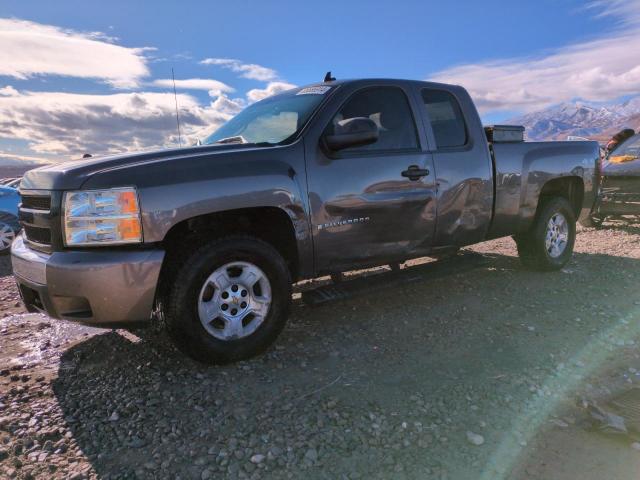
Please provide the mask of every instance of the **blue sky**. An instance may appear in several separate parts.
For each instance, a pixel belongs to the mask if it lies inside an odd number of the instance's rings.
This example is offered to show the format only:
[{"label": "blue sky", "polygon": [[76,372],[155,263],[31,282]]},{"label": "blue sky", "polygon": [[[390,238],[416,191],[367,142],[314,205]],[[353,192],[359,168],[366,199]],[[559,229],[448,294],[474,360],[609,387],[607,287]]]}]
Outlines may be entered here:
[{"label": "blue sky", "polygon": [[[179,81],[179,100],[189,138],[210,130],[247,104],[286,87],[319,81],[329,68],[338,78],[367,77],[395,77],[452,81],[468,87],[488,122],[574,99],[603,102],[640,92],[640,61],[632,50],[640,51],[640,2],[552,0],[522,1],[346,1],[300,2],[286,1],[148,2],[114,1],[3,1],[0,11],[0,69],[0,156],[71,158],[86,150],[106,152],[170,144],[175,141],[170,123],[169,80],[172,66]],[[13,121],[3,126],[2,112],[9,112]]]}]

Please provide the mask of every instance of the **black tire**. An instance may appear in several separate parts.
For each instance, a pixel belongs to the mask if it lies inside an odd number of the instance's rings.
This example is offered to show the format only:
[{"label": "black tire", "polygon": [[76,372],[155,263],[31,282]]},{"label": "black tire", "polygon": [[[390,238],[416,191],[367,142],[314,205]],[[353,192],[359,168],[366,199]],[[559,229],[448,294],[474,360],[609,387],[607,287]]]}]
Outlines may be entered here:
[{"label": "black tire", "polygon": [[596,216],[592,218],[592,223],[594,228],[597,229],[601,229],[603,228],[603,224],[606,219],[606,217],[602,216]]},{"label": "black tire", "polygon": [[2,238],[0,238],[0,256],[9,254],[11,249],[11,242],[7,242],[4,237],[8,230],[13,232],[13,240],[17,236],[20,230],[20,226],[17,218],[10,214],[4,212],[0,212],[0,235],[2,235]]},{"label": "black tire", "polygon": [[[290,273],[282,256],[269,243],[247,236],[230,236],[205,243],[189,256],[170,260],[175,263],[164,270],[164,274],[173,276],[167,280],[164,297],[161,302],[167,331],[178,348],[184,353],[201,362],[215,364],[223,364],[250,358],[262,352],[273,343],[286,324],[291,300],[291,280]],[[246,337],[230,340],[221,340],[208,333],[200,321],[198,313],[198,300],[201,289],[209,275],[222,266],[233,261],[248,262],[257,266],[264,272],[270,283],[272,298],[269,310],[265,318],[256,331]]]},{"label": "black tire", "polygon": [[592,214],[586,219],[581,222],[583,226],[597,229],[601,229],[606,218],[607,217]]},{"label": "black tire", "polygon": [[[574,212],[569,202],[560,196],[546,199],[538,211],[533,225],[527,232],[514,236],[517,246],[519,257],[524,266],[531,269],[541,271],[552,271],[562,269],[572,257],[576,235],[576,221]],[[568,236],[565,247],[561,254],[555,257],[551,256],[545,245],[545,240],[547,232],[547,226],[550,220],[556,213],[560,213],[566,219],[568,226]]]}]

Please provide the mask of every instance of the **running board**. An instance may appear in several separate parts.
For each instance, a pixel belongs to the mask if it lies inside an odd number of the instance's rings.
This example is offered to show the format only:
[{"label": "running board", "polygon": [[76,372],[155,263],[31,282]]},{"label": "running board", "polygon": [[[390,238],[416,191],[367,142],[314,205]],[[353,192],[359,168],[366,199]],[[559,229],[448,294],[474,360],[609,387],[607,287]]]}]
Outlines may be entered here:
[{"label": "running board", "polygon": [[448,276],[473,270],[489,263],[488,257],[472,252],[465,252],[455,257],[410,267],[397,271],[391,271],[343,281],[338,284],[330,284],[302,292],[301,299],[304,304],[312,306],[330,302],[348,299],[363,294],[378,291],[393,286],[422,281],[431,281]]}]

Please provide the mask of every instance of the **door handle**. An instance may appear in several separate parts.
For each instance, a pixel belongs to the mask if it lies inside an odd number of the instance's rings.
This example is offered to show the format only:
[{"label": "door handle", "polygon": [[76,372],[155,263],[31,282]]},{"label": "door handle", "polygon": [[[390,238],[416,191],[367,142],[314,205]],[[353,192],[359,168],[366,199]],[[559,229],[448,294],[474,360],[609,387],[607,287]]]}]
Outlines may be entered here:
[{"label": "door handle", "polygon": [[423,169],[416,165],[410,165],[408,169],[401,172],[401,176],[408,178],[412,181],[416,181],[425,176],[429,175],[429,169]]}]

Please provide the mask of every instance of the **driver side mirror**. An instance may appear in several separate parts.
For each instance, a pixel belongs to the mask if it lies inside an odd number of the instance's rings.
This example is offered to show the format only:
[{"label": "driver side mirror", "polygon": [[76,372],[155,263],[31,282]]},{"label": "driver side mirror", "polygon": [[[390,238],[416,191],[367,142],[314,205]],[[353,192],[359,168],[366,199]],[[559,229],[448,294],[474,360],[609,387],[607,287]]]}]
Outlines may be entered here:
[{"label": "driver side mirror", "polygon": [[355,117],[342,120],[335,125],[334,134],[325,136],[326,145],[333,151],[338,151],[346,148],[371,144],[377,142],[379,135],[379,130],[377,124],[369,118],[363,117]]}]

